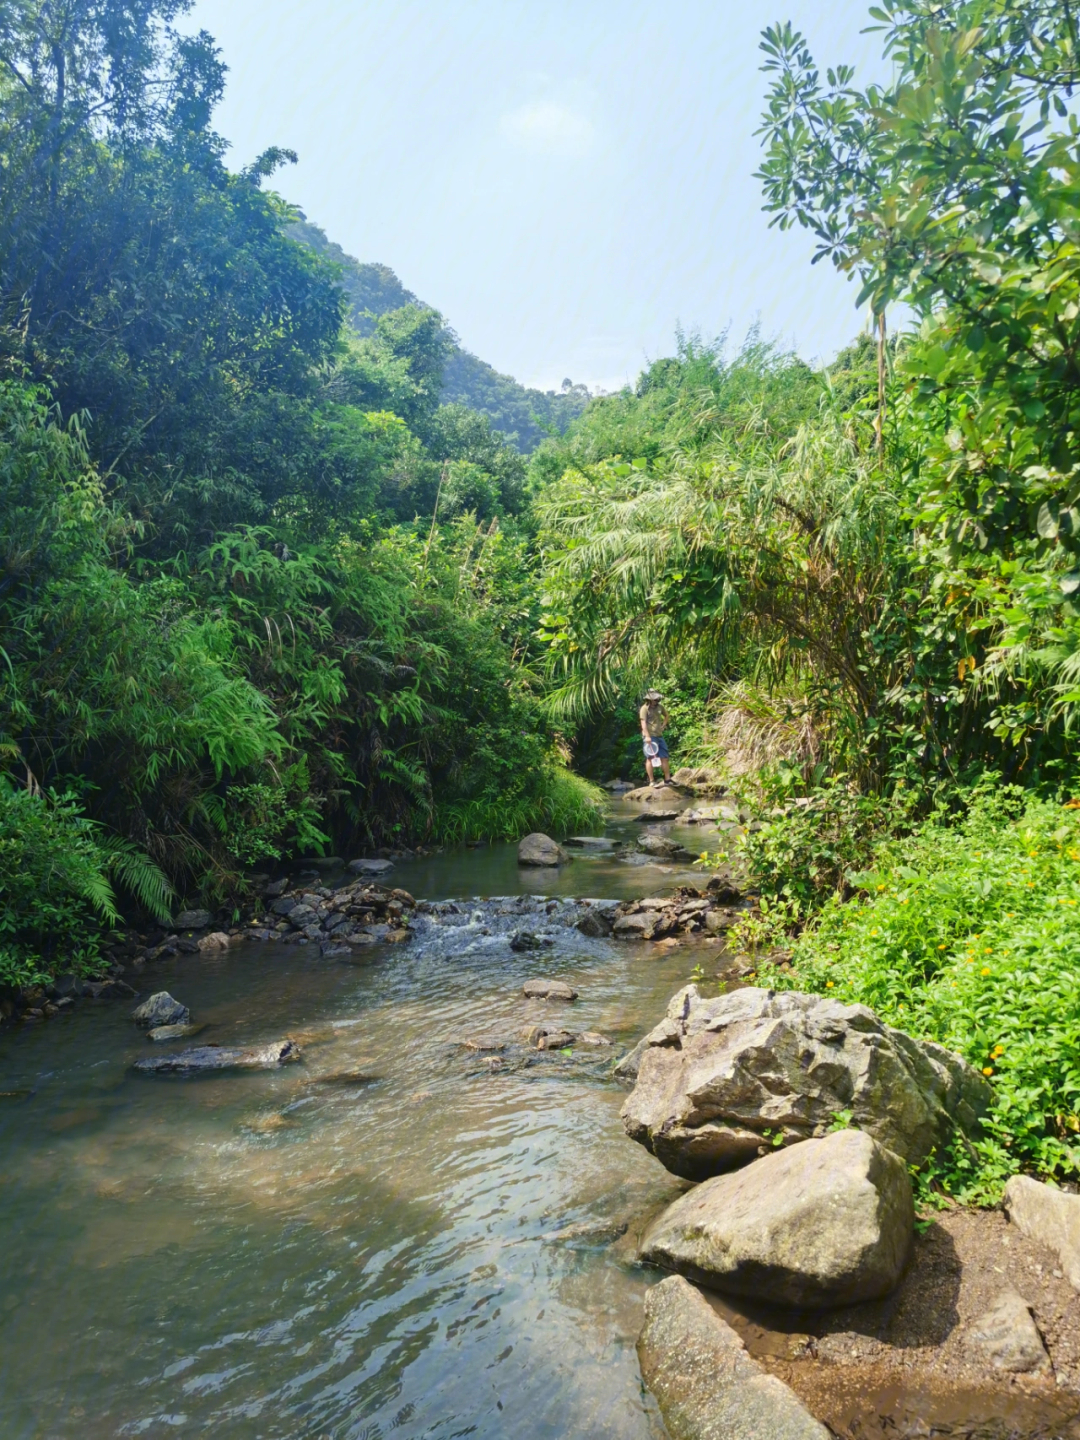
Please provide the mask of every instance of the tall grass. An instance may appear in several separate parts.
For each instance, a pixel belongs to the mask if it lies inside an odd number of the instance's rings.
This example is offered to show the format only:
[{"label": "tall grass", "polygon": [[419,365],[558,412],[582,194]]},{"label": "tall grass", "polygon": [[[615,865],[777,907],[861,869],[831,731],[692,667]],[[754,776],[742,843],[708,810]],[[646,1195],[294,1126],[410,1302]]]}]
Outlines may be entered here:
[{"label": "tall grass", "polygon": [[541,830],[560,836],[577,833],[596,834],[603,829],[603,794],[600,789],[562,766],[532,772],[528,779],[528,788],[516,793],[486,793],[478,798],[444,804],[436,809],[433,830],[438,841],[450,843],[472,839],[515,840],[532,831]]}]

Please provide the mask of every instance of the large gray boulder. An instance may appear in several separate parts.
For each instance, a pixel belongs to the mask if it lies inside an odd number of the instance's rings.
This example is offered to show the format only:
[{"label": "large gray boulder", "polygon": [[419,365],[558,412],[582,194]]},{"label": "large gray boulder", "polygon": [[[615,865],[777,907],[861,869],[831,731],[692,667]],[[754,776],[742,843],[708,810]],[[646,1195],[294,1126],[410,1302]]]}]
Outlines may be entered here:
[{"label": "large gray boulder", "polygon": [[641,1258],[723,1291],[784,1304],[815,1307],[850,1304],[881,1298],[896,1288],[906,1263],[913,1235],[914,1213],[910,1181],[905,1164],[862,1131],[842,1130],[820,1139],[769,1154],[739,1172],[705,1181],[677,1200],[648,1229],[641,1244]]},{"label": "large gray boulder", "polygon": [[524,837],[520,842],[518,848],[518,865],[537,867],[558,867],[570,858],[558,843],[548,836],[538,831]]},{"label": "large gray boulder", "polygon": [[134,1010],[132,1017],[136,1024],[150,1029],[163,1026],[184,1025],[190,1020],[190,1009],[165,991],[154,993]]},{"label": "large gray boulder", "polygon": [[769,1375],[750,1357],[737,1333],[715,1312],[704,1297],[682,1278],[672,1277],[651,1288],[645,1296],[645,1322],[637,1347],[643,1381],[657,1399],[669,1435],[675,1440],[829,1440],[829,1431],[813,1417],[792,1390],[777,1378]]},{"label": "large gray boulder", "polygon": [[621,1112],[626,1131],[675,1174],[701,1180],[745,1164],[779,1136],[784,1145],[824,1135],[839,1112],[851,1111],[851,1122],[909,1163],[921,1163],[957,1123],[964,1131],[974,1130],[991,1097],[984,1077],[962,1058],[936,1044],[916,1040],[881,1023],[869,1009],[796,992],[776,992],[750,987],[707,1000],[690,984],[672,998],[666,1018],[646,1037],[638,1057],[637,1081]]},{"label": "large gray boulder", "polygon": [[1017,1175],[1010,1178],[1004,1191],[1004,1207],[1009,1220],[1027,1237],[1042,1244],[1058,1255],[1064,1272],[1074,1289],[1080,1290],[1080,1196],[1067,1193],[1026,1176]]}]

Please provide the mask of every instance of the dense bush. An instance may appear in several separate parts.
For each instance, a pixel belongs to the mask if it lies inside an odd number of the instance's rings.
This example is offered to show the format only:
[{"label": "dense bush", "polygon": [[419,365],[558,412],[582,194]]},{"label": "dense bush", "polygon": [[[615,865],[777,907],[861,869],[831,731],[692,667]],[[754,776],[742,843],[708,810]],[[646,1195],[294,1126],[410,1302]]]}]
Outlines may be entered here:
[{"label": "dense bush", "polygon": [[849,878],[860,893],[848,904],[835,897],[793,944],[790,969],[763,965],[758,982],[816,992],[871,1007],[885,1022],[958,1051],[990,1078],[995,1099],[984,1133],[969,1147],[958,1140],[931,1166],[948,1192],[972,1199],[995,1199],[1006,1176],[1023,1168],[1050,1175],[1072,1176],[1080,1165],[1080,933],[1080,810],[1010,788],[988,785],[972,793],[961,818],[938,812],[904,841],[889,837],[876,847],[872,866]]}]

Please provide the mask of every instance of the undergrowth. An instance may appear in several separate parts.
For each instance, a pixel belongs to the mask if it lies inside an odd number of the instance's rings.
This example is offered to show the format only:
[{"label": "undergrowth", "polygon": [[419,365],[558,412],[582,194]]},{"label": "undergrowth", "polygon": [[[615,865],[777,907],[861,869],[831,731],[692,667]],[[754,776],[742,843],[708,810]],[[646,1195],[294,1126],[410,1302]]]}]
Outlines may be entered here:
[{"label": "undergrowth", "polygon": [[[988,1077],[994,1098],[982,1132],[970,1145],[958,1137],[924,1169],[934,1189],[971,1202],[994,1202],[1008,1176],[1022,1170],[1059,1178],[1075,1176],[1080,1166],[1080,1016],[1075,1003],[1080,981],[1080,807],[1041,799],[1006,785],[973,790],[959,820],[940,810],[905,839],[891,837],[878,841],[870,867],[848,878],[857,895],[847,902],[834,895],[794,940],[788,936],[790,968],[764,958],[756,982],[779,989],[799,989],[867,1005],[885,1022],[920,1038],[937,1041],[960,1053]],[[781,940],[791,917],[778,907],[774,935],[767,936],[768,911],[756,920],[756,941]]]}]

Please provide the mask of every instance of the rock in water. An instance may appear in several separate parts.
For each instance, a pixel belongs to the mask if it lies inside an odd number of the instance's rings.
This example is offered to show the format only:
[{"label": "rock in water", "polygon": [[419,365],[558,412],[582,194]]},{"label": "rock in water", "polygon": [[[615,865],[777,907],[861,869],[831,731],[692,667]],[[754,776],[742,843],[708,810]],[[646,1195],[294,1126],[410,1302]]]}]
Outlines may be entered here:
[{"label": "rock in water", "polygon": [[518,848],[518,865],[538,867],[557,867],[569,858],[566,852],[550,837],[539,832],[534,832],[524,837],[520,842]]},{"label": "rock in water", "polygon": [[354,873],[368,875],[382,875],[393,869],[393,862],[387,859],[373,858],[362,858],[351,861],[347,868]]},{"label": "rock in water", "polygon": [[674,1276],[649,1289],[645,1298],[645,1323],[637,1345],[642,1377],[659,1404],[671,1440],[829,1440],[829,1431],[812,1417],[795,1394],[781,1380],[769,1375],[749,1356],[739,1336],[686,1280]]},{"label": "rock in water", "polygon": [[682,848],[677,842],[656,834],[646,834],[637,841],[637,849],[641,852],[658,858],[670,858],[682,854]]},{"label": "rock in water", "polygon": [[186,1025],[190,1020],[190,1009],[163,990],[152,995],[134,1010],[132,1017],[136,1024],[148,1028],[176,1025]]},{"label": "rock in water", "polygon": [[198,942],[198,948],[200,952],[218,951],[228,949],[230,944],[230,936],[225,932],[213,932],[200,938]]},{"label": "rock in water", "polygon": [[1080,1196],[1068,1194],[1029,1177],[1017,1175],[1009,1179],[1004,1192],[1004,1207],[1009,1220],[1027,1237],[1044,1245],[1059,1256],[1063,1270],[1075,1290],[1080,1290]]},{"label": "rock in water", "polygon": [[524,930],[517,930],[510,935],[509,944],[512,951],[519,953],[553,946],[554,942],[552,938]]},{"label": "rock in water", "polygon": [[206,1026],[181,1023],[153,1027],[148,1032],[148,1039],[157,1043],[161,1043],[179,1039],[187,1038],[204,1030]]},{"label": "rock in water", "polygon": [[147,1057],[136,1061],[133,1068],[148,1073],[196,1074],[235,1069],[269,1069],[301,1059],[301,1049],[289,1039],[258,1047],[246,1048],[215,1046],[202,1046],[167,1055]]},{"label": "rock in water", "polygon": [[555,999],[569,1002],[577,998],[578,992],[565,982],[556,980],[534,979],[525,982],[523,986],[524,995],[529,998]]},{"label": "rock in water", "polygon": [[590,938],[605,938],[611,934],[613,921],[611,915],[597,909],[589,908],[577,923],[576,927],[579,932]]},{"label": "rock in water", "polygon": [[969,1333],[972,1340],[988,1357],[995,1368],[1011,1373],[1029,1373],[1049,1369],[1050,1361],[1026,1301],[1014,1290],[1006,1288],[977,1320]]},{"label": "rock in water", "polygon": [[675,1174],[698,1181],[753,1160],[770,1130],[769,1144],[778,1133],[785,1145],[824,1134],[838,1112],[851,1111],[852,1122],[909,1163],[920,1163],[957,1123],[965,1131],[974,1130],[991,1097],[986,1080],[962,1058],[936,1044],[918,1041],[881,1023],[869,1009],[796,992],[775,992],[749,987],[712,999],[703,999],[692,984],[673,997],[666,1017],[646,1038],[640,1054],[637,1081],[621,1112],[626,1131]]},{"label": "rock in water", "polygon": [[896,1288],[906,1262],[913,1234],[914,1209],[906,1164],[863,1132],[850,1129],[772,1153],[736,1173],[703,1182],[674,1203],[648,1230],[641,1244],[641,1258],[686,1275],[716,1289],[778,1303],[805,1306],[845,1305],[881,1298]]}]

